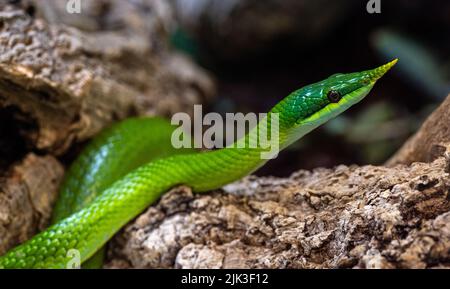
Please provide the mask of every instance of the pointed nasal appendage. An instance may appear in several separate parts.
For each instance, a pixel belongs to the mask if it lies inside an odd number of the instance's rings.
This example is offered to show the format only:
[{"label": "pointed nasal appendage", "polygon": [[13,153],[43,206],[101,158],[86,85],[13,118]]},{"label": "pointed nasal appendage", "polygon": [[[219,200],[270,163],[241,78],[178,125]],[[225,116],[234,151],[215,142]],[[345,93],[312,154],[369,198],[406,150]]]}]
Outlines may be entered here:
[{"label": "pointed nasal appendage", "polygon": [[371,82],[375,82],[379,79],[388,71],[397,63],[398,59],[394,59],[394,60],[381,66],[371,70],[366,71],[367,75],[369,78]]}]

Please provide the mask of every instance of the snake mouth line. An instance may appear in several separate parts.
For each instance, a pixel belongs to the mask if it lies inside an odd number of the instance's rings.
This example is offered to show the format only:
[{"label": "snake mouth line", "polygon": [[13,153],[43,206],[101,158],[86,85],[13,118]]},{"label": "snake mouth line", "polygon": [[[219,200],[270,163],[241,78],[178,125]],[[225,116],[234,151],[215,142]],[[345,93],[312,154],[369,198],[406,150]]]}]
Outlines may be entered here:
[{"label": "snake mouth line", "polygon": [[[189,185],[196,192],[205,192],[220,188],[250,174],[278,155],[280,151],[321,125],[340,114],[363,99],[370,91],[377,80],[395,64],[395,60],[373,70],[337,75],[295,91],[286,97],[266,114],[253,114],[255,126],[249,126],[249,132],[232,144],[244,144],[243,149],[227,147],[202,153],[194,151],[190,137],[178,149],[173,142],[175,130],[174,125],[180,125],[180,121],[164,121],[156,118],[128,119],[104,131],[89,144],[69,169],[66,175],[68,181],[62,184],[61,192],[63,196],[55,206],[53,219],[54,224],[31,239],[0,257],[0,268],[70,268],[102,261],[105,243],[122,227],[177,184]],[[216,113],[210,115],[209,121],[202,115],[200,119],[203,125],[213,125]],[[179,115],[182,124],[190,125],[192,118]],[[224,133],[223,118],[217,128]],[[182,125],[178,127],[180,135],[185,133]],[[194,106],[194,133],[188,136],[195,136],[195,110]],[[242,123],[247,124],[246,117],[242,114]],[[84,188],[97,188],[91,192]],[[80,175],[85,173],[84,178],[80,181]],[[149,152],[155,148],[155,155]],[[367,85],[363,80],[371,80]],[[106,174],[114,174],[107,179]],[[202,139],[207,134],[204,130]]]},{"label": "snake mouth line", "polygon": [[318,122],[320,123],[321,119],[329,119],[334,117],[341,113],[353,105],[361,101],[370,91],[378,80],[390,70],[398,61],[398,58],[391,61],[374,69],[362,72],[359,80],[362,86],[352,91],[345,94],[338,102],[334,103],[329,103],[323,108],[317,111],[306,117],[297,124],[300,125],[314,124]]},{"label": "snake mouth line", "polygon": [[297,124],[300,125],[319,125],[328,120],[335,117],[363,99],[370,91],[374,87],[375,82],[370,83],[370,84],[357,89],[349,93],[342,97],[340,101],[336,103],[331,103],[326,106],[320,110],[312,114],[304,119]]}]

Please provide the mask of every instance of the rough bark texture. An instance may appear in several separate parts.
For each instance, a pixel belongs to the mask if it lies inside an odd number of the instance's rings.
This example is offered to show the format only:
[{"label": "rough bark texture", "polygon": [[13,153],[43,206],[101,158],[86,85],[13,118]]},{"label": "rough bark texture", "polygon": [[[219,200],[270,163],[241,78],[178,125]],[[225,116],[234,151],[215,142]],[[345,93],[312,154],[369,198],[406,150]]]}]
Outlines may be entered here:
[{"label": "rough bark texture", "polygon": [[123,230],[116,239],[110,251],[112,259],[107,267],[172,268],[402,268],[450,267],[450,150],[446,155],[430,163],[416,163],[409,166],[400,165],[392,168],[371,166],[340,166],[333,169],[317,169],[313,171],[300,171],[285,179],[251,177],[227,187],[223,190],[205,195],[194,195],[186,188],[176,190],[163,197],[159,204],[151,208]]},{"label": "rough bark texture", "polygon": [[208,76],[182,56],[169,52],[166,43],[168,32],[166,26],[170,25],[171,18],[163,1],[141,1],[141,5],[133,4],[133,1],[81,1],[86,3],[81,17],[71,17],[65,10],[65,1],[30,1],[24,7],[34,7],[36,14],[49,19],[50,23],[61,19],[89,31],[83,31],[59,22],[55,25],[49,23],[42,18],[34,18],[25,12],[30,10],[8,5],[1,7],[0,16],[0,107],[15,107],[36,125],[36,132],[27,134],[34,147],[57,153],[64,152],[74,139],[83,140],[91,137],[114,120],[137,114],[153,114],[168,115],[175,112],[190,110],[193,103],[200,103],[213,94],[213,85]]},{"label": "rough bark texture", "polygon": [[177,189],[162,198],[160,202],[130,224],[117,236],[110,249],[110,261],[107,267],[221,268],[419,268],[450,267],[450,144],[449,140],[450,102],[449,98],[430,116],[419,131],[391,161],[391,166],[341,166],[331,169],[318,169],[311,171],[298,171],[287,179],[250,177],[211,194],[194,196],[188,188]]},{"label": "rough bark texture", "polygon": [[387,165],[404,164],[409,164],[413,162],[429,162],[442,155],[445,150],[446,144],[450,143],[450,94],[441,105],[433,113],[426,121],[415,135],[410,138],[403,146],[387,163]]},{"label": "rough bark texture", "polygon": [[56,159],[50,156],[42,157],[30,154],[25,157],[23,161],[11,167],[0,179],[0,255],[4,253],[11,247],[28,239],[46,226],[51,213],[52,207],[57,195],[57,190],[64,172],[63,168]]},{"label": "rough bark texture", "polygon": [[[55,157],[63,154],[75,143],[88,139],[114,121],[133,115],[167,115],[182,111],[189,112],[195,103],[205,103],[214,93],[214,84],[209,75],[186,58],[172,51],[168,46],[169,31],[173,21],[170,8],[164,0],[147,0],[143,1],[119,0],[83,1],[82,13],[70,15],[66,11],[66,1],[54,0],[38,0],[10,1],[0,0],[0,177],[2,181],[0,185],[0,254],[29,238],[47,224],[64,168]],[[40,156],[35,156],[30,152],[39,152]]]},{"label": "rough bark texture", "polygon": [[[296,172],[289,179],[250,177],[217,191],[202,195],[193,195],[187,187],[175,189],[122,230],[111,243],[106,267],[227,268],[415,268],[450,267],[450,189],[449,98],[390,162],[391,166],[339,166],[335,168]],[[0,165],[3,169],[0,184],[0,254],[28,238],[46,226],[64,168],[55,157],[67,151],[73,142],[88,139],[114,120],[137,114],[168,114],[179,111],[189,111],[192,104],[202,102],[212,95],[213,85],[209,77],[186,59],[170,51],[165,43],[172,19],[169,6],[162,0],[114,0],[82,1],[84,14],[72,15],[65,13],[64,0],[29,0],[13,5],[0,0]],[[255,41],[252,32],[230,33]],[[255,19],[236,12],[231,14],[246,21]]]}]

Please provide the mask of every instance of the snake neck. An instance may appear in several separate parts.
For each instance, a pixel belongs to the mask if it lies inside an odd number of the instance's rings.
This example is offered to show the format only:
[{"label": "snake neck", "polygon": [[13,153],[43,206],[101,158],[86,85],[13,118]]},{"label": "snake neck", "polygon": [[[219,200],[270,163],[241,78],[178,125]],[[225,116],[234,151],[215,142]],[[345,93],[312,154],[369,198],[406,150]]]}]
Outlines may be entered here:
[{"label": "snake neck", "polygon": [[[270,111],[265,117],[260,120],[258,124],[243,137],[224,149],[235,148],[242,149],[242,152],[246,152],[252,154],[259,153],[263,154],[275,150],[279,151],[284,145],[288,138],[287,131],[284,126],[283,115],[277,112]],[[263,160],[268,158],[263,155]]]}]

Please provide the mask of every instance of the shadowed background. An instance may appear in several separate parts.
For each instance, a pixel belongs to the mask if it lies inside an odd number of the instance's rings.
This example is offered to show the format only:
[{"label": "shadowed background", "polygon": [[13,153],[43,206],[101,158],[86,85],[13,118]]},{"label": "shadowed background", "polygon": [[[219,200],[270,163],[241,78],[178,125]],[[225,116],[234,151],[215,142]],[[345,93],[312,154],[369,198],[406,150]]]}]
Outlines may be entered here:
[{"label": "shadowed background", "polygon": [[369,14],[366,9],[367,1],[324,1],[272,0],[258,1],[172,0],[179,26],[173,29],[172,42],[176,47],[189,54],[214,74],[218,83],[218,97],[208,110],[220,112],[265,112],[281,98],[299,87],[320,80],[338,72],[349,72],[369,69],[394,58],[399,57],[399,64],[374,89],[370,96],[361,104],[303,139],[258,173],[284,176],[299,168],[329,167],[339,164],[380,164],[392,155],[417,128],[423,120],[450,91],[449,67],[450,4],[446,1],[381,1],[381,14]]}]

